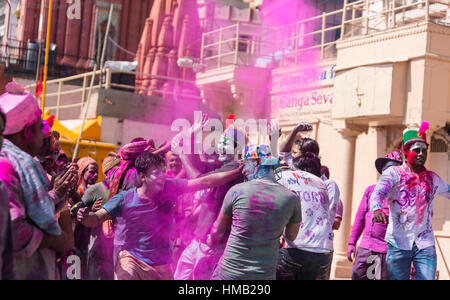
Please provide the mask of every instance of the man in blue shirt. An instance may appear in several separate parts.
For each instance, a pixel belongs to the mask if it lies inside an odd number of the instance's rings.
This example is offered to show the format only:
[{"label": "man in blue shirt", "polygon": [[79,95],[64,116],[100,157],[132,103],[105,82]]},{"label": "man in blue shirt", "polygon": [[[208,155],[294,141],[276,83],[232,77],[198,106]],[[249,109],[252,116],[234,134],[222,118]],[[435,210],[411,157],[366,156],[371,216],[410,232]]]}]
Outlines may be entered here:
[{"label": "man in blue shirt", "polygon": [[89,227],[96,227],[109,219],[114,219],[114,250],[115,278],[119,280],[126,280],[139,279],[143,280],[156,279],[168,280],[173,278],[170,266],[172,259],[172,251],[170,243],[171,231],[174,223],[173,216],[176,196],[185,192],[190,192],[209,187],[221,185],[240,176],[242,168],[226,172],[219,173],[192,180],[176,179],[166,177],[164,157],[150,153],[144,153],[138,157],[135,163],[135,167],[138,172],[141,183],[140,187],[118,193],[98,211],[93,213],[86,208],[80,210],[77,217],[80,222]]}]

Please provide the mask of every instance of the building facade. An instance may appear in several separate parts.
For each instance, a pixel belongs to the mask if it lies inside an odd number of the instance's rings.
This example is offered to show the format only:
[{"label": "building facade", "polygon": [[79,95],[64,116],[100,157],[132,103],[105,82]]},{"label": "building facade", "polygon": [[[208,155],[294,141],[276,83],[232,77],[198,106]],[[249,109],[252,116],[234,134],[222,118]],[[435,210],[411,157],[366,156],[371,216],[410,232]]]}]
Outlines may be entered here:
[{"label": "building facade", "polygon": [[[313,124],[314,131],[309,135],[320,143],[321,162],[329,167],[331,176],[339,185],[344,206],[344,214],[341,228],[335,232],[335,252],[331,278],[350,278],[352,264],[346,259],[347,243],[356,212],[366,187],[376,183],[379,176],[374,166],[375,159],[395,150],[401,143],[404,128],[419,127],[423,119],[430,122],[429,142],[431,146],[426,167],[438,173],[447,183],[450,178],[450,151],[448,146],[450,133],[450,8],[438,1],[333,1],[334,8],[291,24],[266,31],[251,29],[242,23],[234,27],[205,33],[203,37],[214,36],[216,41],[203,44],[202,59],[207,70],[197,74],[197,82],[207,103],[222,103],[223,115],[235,113],[244,118],[250,117],[279,119],[283,139],[296,124],[306,121]],[[450,205],[447,199],[436,197],[434,205],[433,227],[435,231],[438,257],[438,279],[450,279]],[[271,47],[265,47],[268,38],[279,42]],[[269,38],[281,33],[281,39]],[[226,29],[236,33],[227,35]]]},{"label": "building facade", "polygon": [[[50,63],[52,64],[51,75],[60,76],[70,75],[91,70],[96,62],[100,63],[110,4],[114,5],[109,35],[110,41],[106,53],[106,60],[133,61],[135,56],[144,26],[153,4],[153,0],[132,1],[128,0],[54,0],[52,5],[50,39],[51,48]],[[49,0],[12,0],[2,4],[4,12],[4,30],[2,44],[2,61],[7,63],[8,67],[14,67],[19,71],[26,71],[35,72],[37,61],[37,51],[39,43],[45,44],[47,30],[48,10]]]},{"label": "building facade", "polygon": [[[115,33],[117,45],[108,50],[112,59],[138,61],[136,83],[131,92],[118,91],[110,82],[95,92],[88,117],[102,116],[101,141],[121,145],[139,135],[159,142],[170,139],[179,129],[172,126],[175,119],[186,118],[192,122],[194,110],[208,111],[212,117],[216,112],[223,122],[230,113],[241,119],[278,119],[281,129],[281,141],[299,122],[310,122],[314,129],[309,135],[319,142],[322,163],[329,167],[331,176],[339,185],[344,206],[343,221],[339,230],[335,232],[335,251],[331,278],[350,278],[351,266],[346,257],[347,243],[356,212],[366,187],[375,183],[379,176],[374,165],[375,159],[395,150],[402,141],[402,133],[405,128],[418,126],[424,120],[431,122],[428,136],[431,147],[426,166],[449,182],[450,174],[450,6],[440,0],[377,0],[295,1],[277,1],[281,6],[271,6],[272,1],[255,1],[254,5],[241,8],[232,5],[235,1],[198,0],[196,13],[190,0],[163,0],[144,2],[144,10],[134,1],[122,0],[118,6]],[[60,30],[52,31],[58,48],[69,50],[58,57],[62,60],[76,48],[92,61],[95,54],[96,33],[103,21],[109,6],[86,0],[85,13],[98,17],[91,20],[90,30],[66,25]],[[436,235],[439,279],[450,279],[450,202],[437,196],[434,203],[433,227]],[[18,31],[22,41],[37,34],[34,26]],[[84,46],[64,41],[71,36],[81,37],[84,32],[88,38],[80,40]],[[191,67],[180,66],[179,59],[192,59]],[[77,64],[86,65],[79,51]],[[290,10],[289,18],[284,19],[286,9]],[[251,136],[252,142],[260,141],[257,136]]]}]

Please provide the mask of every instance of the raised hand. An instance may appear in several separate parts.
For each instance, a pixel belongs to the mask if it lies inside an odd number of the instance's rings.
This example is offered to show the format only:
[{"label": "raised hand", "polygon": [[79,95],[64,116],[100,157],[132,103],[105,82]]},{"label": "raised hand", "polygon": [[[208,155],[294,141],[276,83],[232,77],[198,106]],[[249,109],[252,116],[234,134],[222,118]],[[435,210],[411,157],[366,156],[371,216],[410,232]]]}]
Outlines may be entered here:
[{"label": "raised hand", "polygon": [[299,132],[306,132],[311,131],[313,130],[313,126],[311,124],[304,122],[302,122],[298,124],[294,129],[294,131]]},{"label": "raised hand", "polygon": [[54,183],[54,187],[53,189],[55,193],[59,198],[63,198],[77,183],[79,178],[78,175],[78,165],[75,163],[71,163],[68,167],[66,171],[58,175],[55,179]]}]

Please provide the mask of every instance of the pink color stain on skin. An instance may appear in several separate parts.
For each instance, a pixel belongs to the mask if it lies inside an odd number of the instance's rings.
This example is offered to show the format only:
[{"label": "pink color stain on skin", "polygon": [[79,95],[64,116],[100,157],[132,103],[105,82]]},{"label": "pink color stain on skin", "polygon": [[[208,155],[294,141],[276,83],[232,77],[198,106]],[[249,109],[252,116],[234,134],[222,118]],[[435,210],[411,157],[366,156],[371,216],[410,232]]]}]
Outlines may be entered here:
[{"label": "pink color stain on skin", "polygon": [[414,158],[416,157],[416,153],[413,151],[407,150],[409,151],[405,151],[405,153],[404,153],[406,158],[407,158],[408,163],[413,164],[414,164]]}]

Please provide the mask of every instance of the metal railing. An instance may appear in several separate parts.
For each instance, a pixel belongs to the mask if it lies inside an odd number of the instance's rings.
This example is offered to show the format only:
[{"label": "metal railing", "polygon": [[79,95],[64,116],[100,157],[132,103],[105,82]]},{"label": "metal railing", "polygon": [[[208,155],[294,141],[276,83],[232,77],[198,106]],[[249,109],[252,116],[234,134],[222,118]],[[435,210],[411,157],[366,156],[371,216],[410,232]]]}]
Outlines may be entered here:
[{"label": "metal railing", "polygon": [[[367,35],[372,33],[384,31],[395,28],[414,23],[432,21],[437,22],[441,21],[444,25],[450,25],[450,0],[388,0],[383,7],[379,8],[380,1],[375,1],[362,0],[350,3],[345,0],[343,9],[345,13],[343,14],[342,27],[343,37],[346,38],[361,35]],[[350,19],[346,18],[350,11]],[[360,12],[359,16],[356,15]]]},{"label": "metal railing", "polygon": [[239,23],[207,32],[202,35],[201,61],[208,71],[232,65],[263,66],[262,62],[266,61],[266,66],[296,64],[309,57],[306,53],[314,53],[321,59],[335,58],[337,54],[336,46],[339,41],[363,35],[367,35],[414,23],[431,21],[445,25],[450,25],[450,0],[344,0],[343,8],[304,19],[283,27],[265,28],[255,25]]},{"label": "metal railing", "polygon": [[270,51],[274,48],[272,43],[267,42],[268,36],[274,32],[258,25],[235,23],[237,24],[221,28],[202,34],[202,43],[201,62],[205,64],[207,69],[219,68],[230,65],[254,65],[257,58],[262,57],[266,55],[270,55]]},{"label": "metal railing", "polygon": [[[138,93],[144,92],[153,95],[166,99],[170,98],[176,101],[183,99],[188,99],[201,100],[201,97],[195,94],[195,82],[182,79],[136,72],[120,71],[105,68],[103,71],[99,70],[68,77],[57,79],[47,81],[47,86],[58,89],[52,92],[50,88],[47,89],[45,110],[50,110],[51,113],[55,115],[56,119],[60,119],[61,114],[61,110],[79,108],[81,113],[85,104],[86,104],[92,78],[94,76],[94,83],[92,87],[92,94],[102,88],[109,89],[118,89]],[[151,80],[158,80],[160,88],[154,89],[150,91],[148,88],[137,88],[134,83],[128,84],[114,82],[114,75],[127,75],[136,78]],[[32,84],[25,87],[27,90],[34,91],[36,84]],[[188,94],[187,90],[193,92]]]},{"label": "metal railing", "polygon": [[[33,74],[40,73],[37,69],[39,52],[39,46],[38,42],[25,41],[9,39],[4,43],[0,45],[0,62],[4,63],[8,71]],[[54,45],[53,44],[49,56],[49,76],[69,76],[89,71],[86,67],[74,65],[81,60],[87,63],[94,60],[92,58],[75,55],[71,55],[59,52],[53,49]],[[71,65],[63,65],[58,63],[64,57],[71,59],[74,63]],[[40,65],[44,64],[45,51],[44,46],[41,50],[41,56]]]}]

